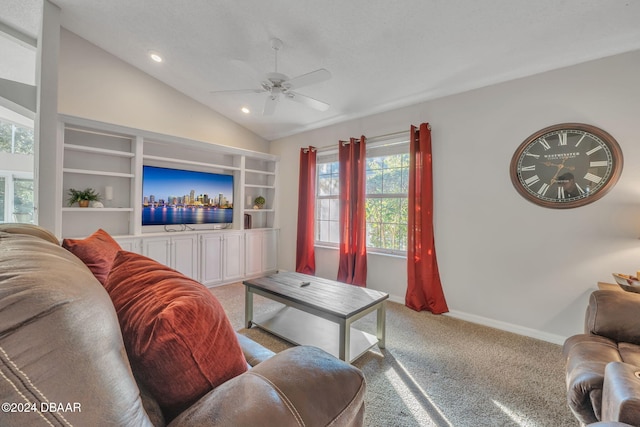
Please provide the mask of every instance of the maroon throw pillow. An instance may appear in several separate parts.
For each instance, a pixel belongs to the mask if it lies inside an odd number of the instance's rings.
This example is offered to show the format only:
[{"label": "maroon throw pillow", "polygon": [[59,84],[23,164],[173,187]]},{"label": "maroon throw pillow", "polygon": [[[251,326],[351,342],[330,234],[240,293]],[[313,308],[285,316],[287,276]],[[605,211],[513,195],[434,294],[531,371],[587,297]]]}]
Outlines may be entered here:
[{"label": "maroon throw pillow", "polygon": [[84,239],[64,239],[62,243],[63,247],[68,250],[84,262],[103,286],[112,267],[113,261],[118,251],[122,249],[118,243],[103,229],[99,229],[90,236]]},{"label": "maroon throw pillow", "polygon": [[128,355],[134,372],[158,401],[168,419],[172,419],[212,389],[247,370],[247,365],[235,333],[220,303],[205,286],[164,265],[141,255],[125,251],[118,251],[105,285],[116,309]]}]

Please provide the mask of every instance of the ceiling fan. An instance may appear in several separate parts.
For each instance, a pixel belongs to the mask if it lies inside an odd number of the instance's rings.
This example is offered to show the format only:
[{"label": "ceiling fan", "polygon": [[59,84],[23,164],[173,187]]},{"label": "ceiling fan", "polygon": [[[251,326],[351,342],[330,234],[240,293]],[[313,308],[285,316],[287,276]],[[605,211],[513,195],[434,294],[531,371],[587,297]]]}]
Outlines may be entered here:
[{"label": "ceiling fan", "polygon": [[275,71],[266,74],[264,80],[260,82],[261,89],[248,89],[216,91],[210,92],[215,94],[226,93],[268,93],[264,106],[263,115],[269,115],[273,114],[280,99],[282,98],[292,100],[321,111],[325,111],[329,108],[329,104],[294,91],[296,89],[325,81],[331,78],[331,73],[327,70],[323,68],[292,78],[278,72],[278,51],[283,47],[283,42],[277,38],[271,39],[271,46],[275,52]]}]

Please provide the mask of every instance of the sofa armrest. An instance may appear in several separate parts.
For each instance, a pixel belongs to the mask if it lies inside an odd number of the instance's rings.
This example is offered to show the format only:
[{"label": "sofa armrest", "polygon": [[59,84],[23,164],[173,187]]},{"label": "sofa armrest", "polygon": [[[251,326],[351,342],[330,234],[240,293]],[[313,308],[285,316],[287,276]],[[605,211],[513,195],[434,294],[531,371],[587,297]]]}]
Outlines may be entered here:
[{"label": "sofa armrest", "polygon": [[602,421],[618,421],[633,425],[640,425],[640,368],[623,362],[610,362],[605,369],[605,376],[603,388],[602,413]]},{"label": "sofa armrest", "polygon": [[615,290],[599,290],[593,292],[590,297],[585,319],[585,333],[607,337],[617,342],[624,342],[640,344],[640,294],[629,292],[623,292]]},{"label": "sofa armrest", "polygon": [[362,426],[364,414],[365,378],[360,370],[315,347],[299,346],[285,350],[262,362],[252,369],[226,382],[210,392],[171,422],[169,427],[244,426],[266,425],[281,426]]},{"label": "sofa armrest", "polygon": [[275,353],[256,342],[245,336],[241,334],[236,333],[240,346],[243,352],[245,358],[248,364],[252,367],[270,358],[275,355]]}]

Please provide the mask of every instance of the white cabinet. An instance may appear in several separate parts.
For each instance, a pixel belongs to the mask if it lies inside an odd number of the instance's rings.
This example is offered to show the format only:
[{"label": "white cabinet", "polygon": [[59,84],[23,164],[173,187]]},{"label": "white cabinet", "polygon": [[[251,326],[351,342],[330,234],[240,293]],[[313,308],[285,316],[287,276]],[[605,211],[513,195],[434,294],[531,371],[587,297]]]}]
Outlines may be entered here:
[{"label": "white cabinet", "polygon": [[262,233],[258,232],[248,232],[246,235],[246,276],[254,276],[260,274],[262,271]]},{"label": "white cabinet", "polygon": [[275,271],[277,270],[277,230],[257,230],[246,232],[246,265],[245,270],[246,276],[256,276]]},{"label": "white cabinet", "polygon": [[225,233],[223,243],[223,281],[227,282],[241,279],[245,276],[244,253],[244,233],[240,232],[233,233]]},{"label": "white cabinet", "polygon": [[185,234],[185,235],[166,237],[147,237],[142,239],[143,254],[148,257],[153,259],[174,269],[193,279],[198,280],[198,253],[197,236],[194,234]]},{"label": "white cabinet", "polygon": [[244,276],[244,233],[240,232],[227,232],[223,233],[200,233],[200,281],[205,285],[210,286],[222,283],[228,283],[235,280],[241,280]]},{"label": "white cabinet", "polygon": [[113,236],[116,241],[120,246],[123,250],[136,253],[142,253],[141,239],[136,237],[127,237]]},{"label": "white cabinet", "polygon": [[207,286],[218,284],[223,281],[223,235],[216,233],[200,234],[200,282]]}]

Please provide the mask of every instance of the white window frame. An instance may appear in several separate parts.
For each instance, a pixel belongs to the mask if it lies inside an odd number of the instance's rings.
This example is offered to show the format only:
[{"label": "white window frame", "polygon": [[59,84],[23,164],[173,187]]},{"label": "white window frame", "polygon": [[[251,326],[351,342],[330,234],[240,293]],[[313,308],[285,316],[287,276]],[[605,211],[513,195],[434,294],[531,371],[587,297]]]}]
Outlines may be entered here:
[{"label": "white window frame", "polygon": [[[320,240],[319,221],[325,221],[329,222],[331,220],[320,219],[320,213],[318,209],[318,200],[335,200],[335,205],[339,205],[339,194],[331,195],[322,195],[318,194],[320,190],[319,179],[320,165],[329,163],[338,162],[338,157],[337,150],[329,150],[318,153],[316,163],[317,168],[316,181],[316,215],[315,224],[316,230],[315,241],[315,245],[319,247],[330,247],[337,248],[339,245],[339,241],[332,241]],[[381,157],[399,154],[409,154],[409,143],[406,135],[403,137],[390,138],[378,140],[372,143],[367,142],[367,158],[376,157]],[[406,257],[406,249],[391,249],[366,245],[368,253],[379,253],[397,256]],[[399,193],[367,194],[366,196],[367,200],[388,198],[405,199],[408,205],[408,191]],[[367,225],[371,222],[367,219]],[[369,234],[369,230],[367,230],[367,237]],[[339,224],[337,227],[339,231]]]}]

